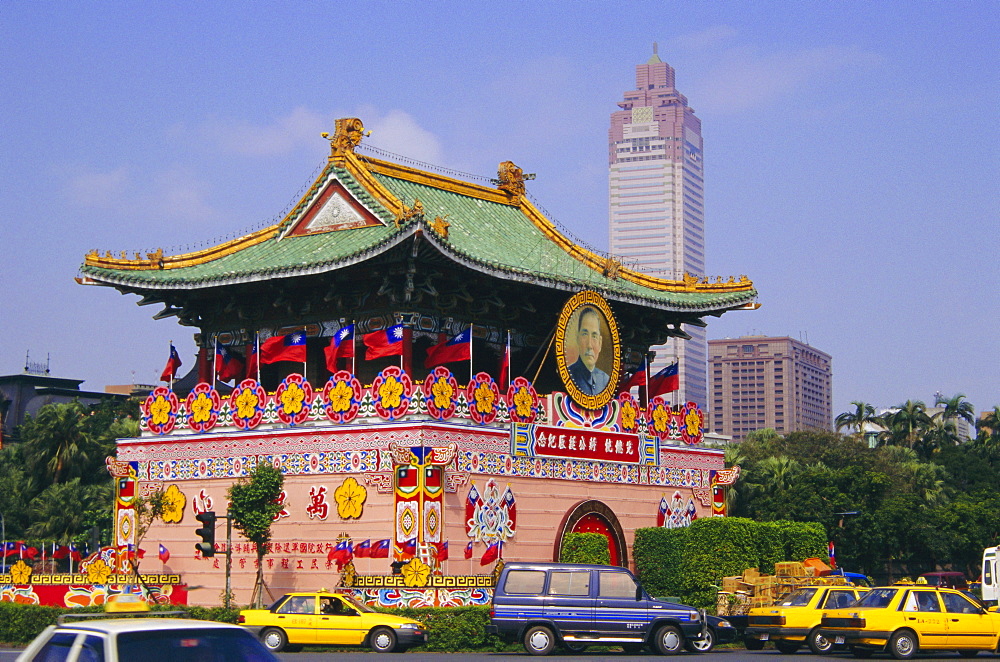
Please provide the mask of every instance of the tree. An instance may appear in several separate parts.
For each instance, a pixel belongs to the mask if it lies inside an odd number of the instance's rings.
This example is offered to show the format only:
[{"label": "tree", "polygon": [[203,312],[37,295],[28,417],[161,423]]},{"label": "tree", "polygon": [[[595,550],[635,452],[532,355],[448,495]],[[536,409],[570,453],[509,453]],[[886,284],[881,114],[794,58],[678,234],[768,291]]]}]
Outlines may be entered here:
[{"label": "tree", "polygon": [[75,478],[69,482],[51,484],[31,501],[28,512],[32,522],[25,532],[28,536],[52,540],[64,544],[68,543],[78,534],[87,529],[86,518],[87,511],[96,508],[101,508],[110,514],[114,503],[113,491],[110,485],[81,485],[80,478]]},{"label": "tree", "polygon": [[85,426],[87,411],[79,401],[42,406],[36,417],[28,417],[19,429],[26,466],[31,476],[45,486],[83,476],[85,468],[97,448],[94,438]]},{"label": "tree", "polygon": [[271,540],[271,525],[282,507],[280,503],[284,477],[280,471],[266,462],[260,462],[248,476],[231,485],[228,491],[229,505],[229,514],[233,526],[249,541],[254,543],[257,556],[257,574],[251,602],[257,608],[263,607],[263,560]]},{"label": "tree", "polygon": [[964,394],[957,394],[949,398],[943,396],[938,394],[935,399],[935,405],[939,407],[943,405],[942,411],[935,414],[933,418],[941,418],[947,421],[958,418],[966,420],[971,426],[975,421],[975,409],[972,403],[966,400]]},{"label": "tree", "polygon": [[906,402],[898,406],[891,412],[883,416],[884,425],[888,430],[888,443],[902,445],[911,448],[915,448],[931,422],[931,418],[926,412],[926,405],[921,401],[907,400]]},{"label": "tree", "polygon": [[844,412],[840,414],[835,418],[836,430],[839,431],[845,428],[854,429],[858,438],[863,439],[865,424],[878,424],[881,422],[879,418],[875,413],[874,407],[870,404],[862,401],[851,401],[855,408],[853,412]]}]

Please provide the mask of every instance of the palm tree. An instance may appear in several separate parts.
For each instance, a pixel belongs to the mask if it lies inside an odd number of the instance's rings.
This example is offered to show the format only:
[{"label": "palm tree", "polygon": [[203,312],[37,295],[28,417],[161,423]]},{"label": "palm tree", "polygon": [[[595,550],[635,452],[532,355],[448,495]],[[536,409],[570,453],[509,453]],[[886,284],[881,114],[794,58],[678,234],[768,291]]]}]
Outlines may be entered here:
[{"label": "palm tree", "polygon": [[838,415],[835,420],[837,431],[846,428],[855,430],[859,439],[862,439],[864,434],[864,426],[867,424],[880,424],[881,420],[875,413],[874,407],[868,403],[860,401],[851,401],[855,408],[853,412],[845,412]]},{"label": "palm tree", "polygon": [[977,436],[976,441],[981,444],[988,445],[1000,445],[1000,406],[994,406],[993,410],[986,414],[976,422]]},{"label": "palm tree", "polygon": [[917,443],[916,450],[925,458],[929,458],[935,452],[947,446],[958,445],[960,442],[955,423],[944,418],[935,417]]},{"label": "palm tree", "polygon": [[943,406],[943,410],[935,414],[935,418],[941,418],[948,420],[958,418],[966,420],[971,426],[975,421],[975,409],[972,403],[966,400],[964,394],[957,394],[951,398],[947,398],[939,394],[935,398],[935,406]]},{"label": "palm tree", "polygon": [[910,448],[915,448],[926,430],[931,425],[931,419],[926,412],[926,405],[921,401],[907,400],[906,402],[898,406],[891,412],[882,417],[890,433],[890,443],[904,445]]},{"label": "palm tree", "polygon": [[77,401],[67,403],[46,405],[39,409],[37,416],[28,419],[20,427],[26,466],[30,474],[44,485],[63,482],[80,476],[95,448],[95,441],[85,428],[86,409]]}]

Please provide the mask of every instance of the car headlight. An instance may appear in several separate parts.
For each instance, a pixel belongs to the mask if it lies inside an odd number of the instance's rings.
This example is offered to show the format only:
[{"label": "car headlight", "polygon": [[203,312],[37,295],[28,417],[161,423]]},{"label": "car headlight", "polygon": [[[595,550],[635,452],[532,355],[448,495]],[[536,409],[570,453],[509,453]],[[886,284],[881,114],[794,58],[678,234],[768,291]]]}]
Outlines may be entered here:
[{"label": "car headlight", "polygon": [[699,612],[697,611],[693,611],[691,612],[690,613],[690,618],[692,622],[700,622],[701,620],[701,616]]},{"label": "car headlight", "polygon": [[419,624],[413,623],[404,623],[399,626],[400,629],[418,629],[421,627]]},{"label": "car headlight", "polygon": [[730,622],[729,622],[725,620],[720,620],[716,625],[717,628],[731,628],[733,627]]}]

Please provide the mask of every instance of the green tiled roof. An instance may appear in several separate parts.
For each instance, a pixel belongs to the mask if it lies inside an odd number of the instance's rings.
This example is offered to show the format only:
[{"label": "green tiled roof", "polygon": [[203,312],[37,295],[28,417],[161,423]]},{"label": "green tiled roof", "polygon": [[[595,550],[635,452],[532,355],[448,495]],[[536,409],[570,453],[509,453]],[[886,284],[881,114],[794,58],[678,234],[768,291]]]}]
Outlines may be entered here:
[{"label": "green tiled roof", "polygon": [[[460,186],[433,185],[441,178],[406,176],[407,170],[368,168],[369,175],[406,207],[413,207],[417,199],[423,204],[423,214],[396,224],[397,214],[380,201],[385,195],[375,186],[363,184],[366,173],[356,176],[342,163],[332,162],[299,204],[280,225],[196,256],[178,256],[165,268],[156,268],[150,260],[126,261],[89,256],[80,272],[92,283],[116,286],[126,290],[189,290],[327,272],[362,262],[420,233],[450,259],[491,276],[572,291],[593,289],[612,299],[626,300],[658,308],[709,312],[724,310],[753,302],[757,293],[748,282],[694,287],[679,282],[675,288],[649,287],[622,277],[611,278],[567,249],[568,241],[536,222],[523,210],[492,189],[483,189],[483,195],[470,195]],[[337,180],[355,199],[382,221],[382,225],[304,235],[283,234],[301,219],[331,176]],[[449,223],[446,237],[435,232],[431,227],[437,216]],[[354,166],[364,162],[354,159]]]}]

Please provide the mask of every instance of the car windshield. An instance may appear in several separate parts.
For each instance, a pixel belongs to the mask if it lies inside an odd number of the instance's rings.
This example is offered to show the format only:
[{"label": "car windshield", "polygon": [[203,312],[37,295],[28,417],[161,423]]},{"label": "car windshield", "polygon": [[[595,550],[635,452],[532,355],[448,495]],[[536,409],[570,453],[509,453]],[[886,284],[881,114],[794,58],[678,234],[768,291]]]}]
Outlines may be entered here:
[{"label": "car windshield", "polygon": [[778,606],[803,606],[807,605],[818,589],[814,588],[802,588],[792,592],[783,598],[778,602]]},{"label": "car windshield", "polygon": [[263,647],[261,643],[248,632],[237,629],[210,628],[156,629],[152,623],[148,631],[120,633],[117,638],[118,660],[141,660],[145,662],[173,662],[179,660],[186,662],[273,662],[277,659]]},{"label": "car windshield", "polygon": [[363,613],[376,613],[375,610],[360,602],[352,597],[340,593],[340,597]]},{"label": "car windshield", "polygon": [[878,589],[874,589],[862,596],[855,605],[857,607],[862,607],[883,608],[888,606],[892,599],[897,594],[897,589],[887,588],[882,588]]}]

